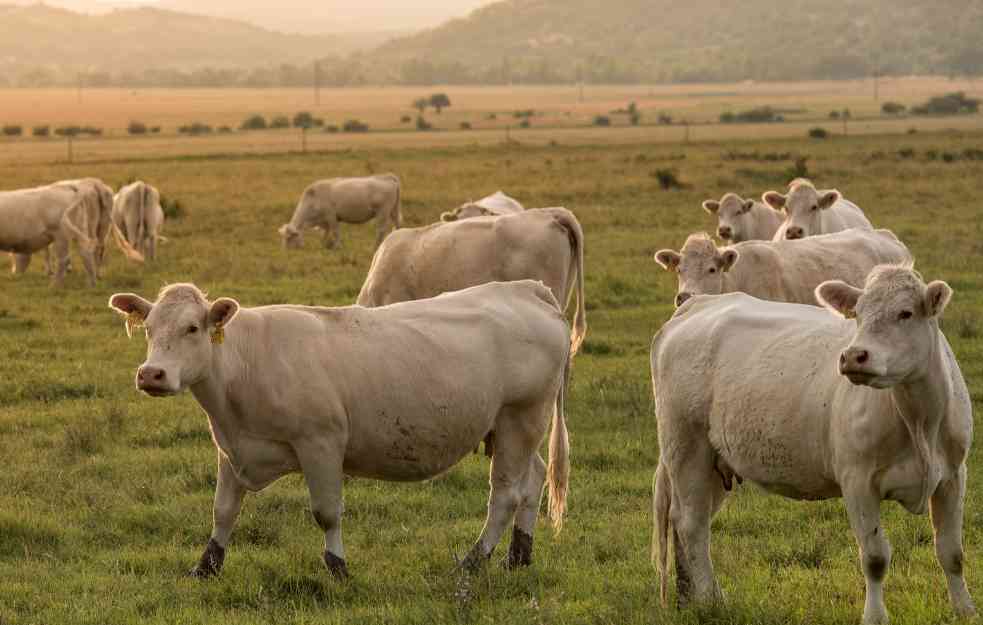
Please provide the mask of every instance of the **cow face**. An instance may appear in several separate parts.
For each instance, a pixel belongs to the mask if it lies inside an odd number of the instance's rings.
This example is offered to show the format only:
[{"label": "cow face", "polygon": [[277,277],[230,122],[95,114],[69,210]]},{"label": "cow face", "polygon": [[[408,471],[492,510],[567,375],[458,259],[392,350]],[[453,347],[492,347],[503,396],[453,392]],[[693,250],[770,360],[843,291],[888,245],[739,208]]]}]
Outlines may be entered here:
[{"label": "cow face", "polygon": [[754,206],[754,200],[745,200],[733,193],[727,193],[720,201],[710,200],[703,202],[703,208],[712,215],[716,215],[718,219],[717,236],[722,239],[734,243],[746,240],[749,227],[750,213]]},{"label": "cow face", "polygon": [[904,266],[878,266],[868,277],[864,289],[858,289],[840,281],[826,281],[816,289],[817,300],[831,310],[848,318],[857,318],[857,328],[851,344],[839,355],[839,371],[854,384],[882,388],[888,388],[908,379],[918,376],[931,360],[933,350],[937,349],[938,319],[951,298],[952,290],[945,282],[935,281],[925,285],[916,272]]},{"label": "cow face", "polygon": [[822,234],[822,211],[830,208],[841,199],[841,194],[835,190],[820,191],[807,182],[803,182],[799,184],[794,183],[788,194],[784,195],[774,191],[767,192],[762,196],[763,201],[774,209],[785,212],[786,218],[779,230],[785,239],[799,239]]},{"label": "cow face", "polygon": [[281,236],[284,249],[300,249],[303,245],[303,232],[289,224],[285,224],[278,229],[278,232]]},{"label": "cow face", "polygon": [[466,219],[476,217],[491,216],[496,214],[475,203],[467,203],[452,211],[443,212],[440,219],[446,222]]},{"label": "cow face", "polygon": [[142,325],[145,330],[148,346],[146,361],[136,370],[136,388],[151,396],[165,396],[177,394],[207,377],[212,364],[215,350],[220,350],[226,327],[232,322],[239,310],[239,304],[234,300],[225,297],[209,303],[198,288],[189,284],[175,284],[162,290],[157,302],[151,303],[136,294],[115,294],[110,300],[109,306],[127,318],[127,335],[134,325]]},{"label": "cow face", "polygon": [[718,249],[706,235],[692,235],[686,242],[680,253],[670,250],[661,250],[655,256],[656,262],[666,270],[676,272],[678,279],[678,286],[675,298],[675,307],[680,306],[694,295],[711,295],[723,293],[724,279],[723,274],[730,270],[740,257],[735,249]]}]

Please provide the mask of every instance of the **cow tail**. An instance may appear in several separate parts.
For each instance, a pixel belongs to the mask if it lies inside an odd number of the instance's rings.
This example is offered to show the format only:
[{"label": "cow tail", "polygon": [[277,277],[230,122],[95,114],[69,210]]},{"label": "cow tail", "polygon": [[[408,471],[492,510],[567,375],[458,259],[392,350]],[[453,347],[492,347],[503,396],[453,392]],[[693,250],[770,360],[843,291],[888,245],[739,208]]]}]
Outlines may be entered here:
[{"label": "cow tail", "polygon": [[656,471],[653,482],[653,517],[652,561],[657,565],[660,581],[660,594],[662,605],[667,605],[668,599],[668,546],[671,500],[671,481],[666,467],[660,463]]},{"label": "cow tail", "polygon": [[[60,222],[61,226],[76,238],[79,246],[86,252],[94,252],[96,248],[96,241],[91,238],[73,221],[73,217],[80,214],[85,216],[85,198],[83,196],[74,204],[69,207],[64,213]],[[87,218],[86,223],[83,227],[87,229]]]},{"label": "cow tail", "polygon": [[569,485],[570,464],[569,437],[564,414],[564,401],[570,378],[571,359],[567,357],[564,367],[563,378],[557,395],[549,445],[549,462],[547,471],[549,499],[549,513],[555,531],[559,532],[562,528],[564,515],[566,510]]},{"label": "cow tail", "polygon": [[584,288],[584,237],[582,228],[579,222],[571,212],[565,209],[557,209],[555,213],[556,218],[567,231],[573,250],[570,269],[570,273],[575,277],[575,289],[577,302],[571,338],[571,345],[570,358],[572,359],[577,353],[584,340],[587,330]]},{"label": "cow tail", "polygon": [[127,241],[124,234],[120,230],[114,220],[111,224],[111,230],[114,240],[119,248],[126,258],[132,261],[142,263],[145,261],[144,256]]}]

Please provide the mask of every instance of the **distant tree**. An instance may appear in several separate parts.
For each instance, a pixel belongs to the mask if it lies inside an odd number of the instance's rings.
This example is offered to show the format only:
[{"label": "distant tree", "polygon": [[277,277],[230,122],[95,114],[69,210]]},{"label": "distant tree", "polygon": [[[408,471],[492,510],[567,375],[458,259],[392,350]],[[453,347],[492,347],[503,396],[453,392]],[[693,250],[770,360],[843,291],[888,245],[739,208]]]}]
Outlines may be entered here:
[{"label": "distant tree", "polygon": [[273,117],[270,122],[269,127],[273,129],[278,129],[289,128],[291,124],[290,119],[283,115],[278,115],[280,116]]},{"label": "distant tree", "polygon": [[368,124],[366,124],[356,119],[350,119],[343,124],[342,129],[344,132],[355,133],[361,133],[368,132],[369,128]]},{"label": "distant tree", "polygon": [[432,125],[420,114],[416,119],[416,129],[420,131],[426,131],[432,129]]},{"label": "distant tree", "polygon": [[451,102],[450,99],[446,93],[433,93],[429,99],[429,104],[435,109],[437,114],[440,114],[442,109],[451,106]]},{"label": "distant tree", "polygon": [[673,122],[673,117],[667,113],[659,113],[657,119],[658,124],[663,125],[671,125]]},{"label": "distant tree", "polygon": [[5,125],[2,130],[3,134],[7,136],[19,136],[22,134],[23,130],[22,126],[18,125]]},{"label": "distant tree", "polygon": [[593,125],[598,126],[606,127],[611,125],[611,121],[609,117],[602,115],[597,115],[593,121]]},{"label": "distant tree", "polygon": [[32,132],[33,136],[38,137],[48,137],[50,134],[50,126],[44,125],[42,126],[38,126],[34,127]]},{"label": "distant tree", "polygon": [[905,113],[908,108],[904,105],[897,102],[889,101],[883,104],[881,108],[882,112],[887,115],[901,115]]},{"label": "distant tree", "polygon": [[128,133],[132,135],[142,135],[147,133],[147,127],[144,123],[136,121],[131,121],[127,128]]},{"label": "distant tree", "polygon": [[299,112],[293,117],[292,124],[295,128],[309,129],[315,125],[315,118],[310,112],[304,111],[303,112]]},{"label": "distant tree", "polygon": [[818,127],[813,127],[808,132],[808,137],[816,139],[826,139],[828,136],[828,132],[824,128]]},{"label": "distant tree", "polygon": [[460,129],[463,130],[471,130],[472,128],[471,122],[463,121],[461,122],[460,123]]},{"label": "distant tree", "polygon": [[253,115],[244,120],[240,127],[241,130],[262,130],[267,128],[267,120],[261,115]]},{"label": "distant tree", "polygon": [[408,115],[402,115],[400,119],[400,122],[404,124],[409,123],[412,121],[412,117]]},{"label": "distant tree", "polygon": [[430,105],[430,100],[426,98],[418,98],[412,102],[412,107],[418,110],[421,116]]},{"label": "distant tree", "polygon": [[830,110],[828,117],[833,120],[839,120],[841,116],[841,114],[839,110],[832,110],[831,112]]}]

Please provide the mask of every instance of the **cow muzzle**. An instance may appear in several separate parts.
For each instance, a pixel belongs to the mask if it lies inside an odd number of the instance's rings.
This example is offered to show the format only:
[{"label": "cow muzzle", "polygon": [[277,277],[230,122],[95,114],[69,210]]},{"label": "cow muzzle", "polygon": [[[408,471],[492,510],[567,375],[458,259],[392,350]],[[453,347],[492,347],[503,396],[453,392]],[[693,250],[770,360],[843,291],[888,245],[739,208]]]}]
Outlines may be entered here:
[{"label": "cow muzzle", "polygon": [[158,397],[177,394],[177,389],[173,386],[169,377],[164,369],[147,365],[143,365],[137,370],[136,379],[136,385],[137,389],[151,396]]},{"label": "cow muzzle", "polygon": [[841,352],[839,360],[839,372],[850,380],[852,384],[869,386],[883,374],[873,366],[871,354],[867,349],[856,347],[851,347]]},{"label": "cow muzzle", "polygon": [[692,294],[685,292],[681,292],[676,294],[675,301],[675,305],[677,308],[681,306],[688,300],[692,297]]},{"label": "cow muzzle", "polygon": [[731,227],[722,226],[718,228],[718,234],[719,238],[726,240],[730,240],[733,235]]},{"label": "cow muzzle", "polygon": [[790,227],[786,229],[785,238],[789,240],[795,240],[804,238],[804,230],[800,227]]}]

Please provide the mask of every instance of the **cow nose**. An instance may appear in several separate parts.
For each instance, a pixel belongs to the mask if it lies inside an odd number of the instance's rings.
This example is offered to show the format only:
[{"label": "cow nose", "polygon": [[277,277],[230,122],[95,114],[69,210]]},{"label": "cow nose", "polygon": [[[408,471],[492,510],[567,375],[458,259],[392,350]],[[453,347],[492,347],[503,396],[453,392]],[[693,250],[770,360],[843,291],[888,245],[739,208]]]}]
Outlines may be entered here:
[{"label": "cow nose", "polygon": [[677,308],[686,302],[686,301],[692,297],[692,295],[685,292],[681,292],[676,295],[675,300],[675,304]]},{"label": "cow nose", "polygon": [[859,368],[869,361],[870,355],[868,351],[864,349],[850,348],[841,353],[840,358],[840,368],[841,372]]},{"label": "cow nose", "polygon": [[804,233],[802,227],[789,227],[786,231],[786,239],[794,240],[803,238]]},{"label": "cow nose", "polygon": [[719,227],[718,230],[718,234],[720,238],[725,239],[730,239],[732,234],[731,228],[727,227]]},{"label": "cow nose", "polygon": [[138,386],[141,388],[149,386],[157,386],[164,382],[166,377],[165,371],[161,368],[148,366],[143,366],[138,369],[137,376]]}]

